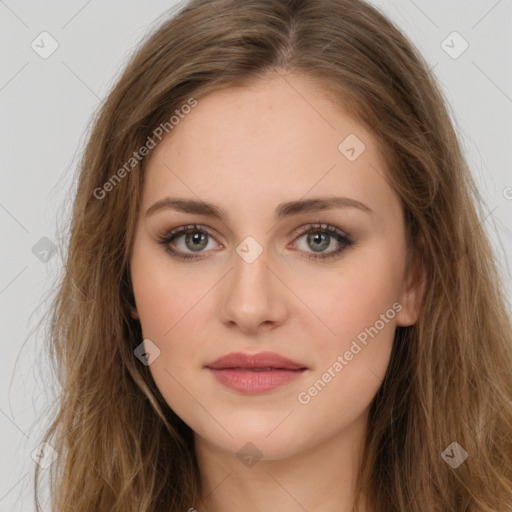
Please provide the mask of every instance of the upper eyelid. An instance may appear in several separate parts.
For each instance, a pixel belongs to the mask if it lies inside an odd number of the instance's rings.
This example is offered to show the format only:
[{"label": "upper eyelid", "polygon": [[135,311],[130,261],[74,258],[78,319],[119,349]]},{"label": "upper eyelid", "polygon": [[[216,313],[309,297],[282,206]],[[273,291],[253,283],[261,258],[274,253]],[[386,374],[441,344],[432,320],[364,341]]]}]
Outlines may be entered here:
[{"label": "upper eyelid", "polygon": [[298,234],[299,236],[310,231],[314,231],[315,229],[319,231],[334,231],[342,236],[349,237],[349,234],[345,231],[331,224],[324,222],[325,223],[318,222],[304,225],[294,230],[299,232]]}]

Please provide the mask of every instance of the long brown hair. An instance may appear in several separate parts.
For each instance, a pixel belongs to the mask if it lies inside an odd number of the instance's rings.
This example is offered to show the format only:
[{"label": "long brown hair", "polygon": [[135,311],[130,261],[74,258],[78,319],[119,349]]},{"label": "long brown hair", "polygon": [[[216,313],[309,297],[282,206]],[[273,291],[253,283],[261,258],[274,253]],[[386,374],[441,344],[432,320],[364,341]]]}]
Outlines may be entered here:
[{"label": "long brown hair", "polygon": [[[48,341],[61,391],[45,438],[60,455],[49,470],[53,512],[152,512],[185,511],[198,503],[201,488],[191,429],[167,406],[146,367],[133,354],[143,339],[139,322],[129,314],[133,299],[129,273],[130,253],[148,158],[130,160],[160,125],[179,130],[168,121],[173,112],[220,88],[241,86],[274,73],[295,73],[317,80],[329,96],[373,132],[386,160],[386,177],[400,198],[405,214],[409,252],[421,240],[426,286],[420,317],[414,326],[397,328],[389,368],[372,403],[356,498],[365,495],[372,510],[383,512],[511,511],[512,504],[512,330],[495,258],[482,225],[482,203],[453,127],[446,102],[424,59],[402,33],[377,9],[360,0],[192,0],[150,34],[128,64],[96,116],[82,160],[70,226],[67,260],[51,312],[51,331]],[[455,469],[447,460],[463,448],[469,457]],[[38,493],[40,471],[37,465],[34,480]]]}]

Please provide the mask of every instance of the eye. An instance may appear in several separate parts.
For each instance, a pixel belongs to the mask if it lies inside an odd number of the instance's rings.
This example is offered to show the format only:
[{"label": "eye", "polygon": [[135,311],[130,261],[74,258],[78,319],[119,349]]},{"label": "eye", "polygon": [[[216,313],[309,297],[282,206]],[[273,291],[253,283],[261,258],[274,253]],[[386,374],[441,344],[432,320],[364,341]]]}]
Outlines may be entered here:
[{"label": "eye", "polygon": [[[326,259],[336,257],[346,248],[352,245],[352,242],[347,234],[335,227],[327,224],[317,224],[313,225],[306,225],[299,229],[299,235],[291,245],[295,247],[298,241],[305,236],[305,247],[299,247],[303,252],[310,253],[304,258],[311,259]],[[212,233],[206,228],[194,225],[180,226],[170,231],[158,241],[172,257],[183,259],[197,259],[205,251],[212,248],[209,243],[215,240]],[[328,251],[326,249],[337,244],[338,248]]]},{"label": "eye", "polygon": [[[174,257],[184,259],[194,259],[198,257],[192,253],[199,253],[209,247],[209,242],[214,239],[212,234],[209,231],[194,224],[195,225],[181,226],[172,230],[159,240],[159,243],[163,245],[166,251]],[[175,241],[183,238],[181,245]],[[173,245],[178,246],[178,250],[172,248]],[[191,253],[186,253],[189,249]]]},{"label": "eye", "polygon": [[[307,225],[300,229],[301,235],[294,241],[294,245],[297,245],[297,241],[305,237],[305,246],[304,251],[308,253],[311,248],[314,252],[304,257],[308,259],[326,259],[338,256],[348,247],[352,245],[352,241],[350,240],[349,236],[336,227],[326,224]],[[325,251],[327,248],[338,245],[338,248],[330,251]]]}]

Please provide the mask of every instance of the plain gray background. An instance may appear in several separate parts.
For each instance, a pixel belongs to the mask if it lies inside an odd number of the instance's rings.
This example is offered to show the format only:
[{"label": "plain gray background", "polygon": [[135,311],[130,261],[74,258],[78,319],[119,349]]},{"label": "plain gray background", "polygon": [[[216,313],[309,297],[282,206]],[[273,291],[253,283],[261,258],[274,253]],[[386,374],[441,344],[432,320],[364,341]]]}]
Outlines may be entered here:
[{"label": "plain gray background", "polygon": [[[61,267],[65,249],[58,244],[56,225],[66,220],[58,209],[73,182],[76,166],[91,117],[139,41],[167,10],[176,6],[177,2],[157,0],[151,2],[82,0],[65,1],[0,0],[1,67],[0,72],[0,127],[1,153],[0,230],[2,241],[0,276],[0,310],[3,334],[0,349],[0,511],[33,511],[32,497],[33,453],[40,443],[41,432],[32,422],[52,398],[44,365],[38,364],[42,343],[41,336],[28,336],[42,313],[36,309]],[[512,174],[511,170],[512,96],[512,0],[414,0],[380,0],[371,2],[388,14],[405,32],[422,53],[434,71],[448,99],[454,121],[480,191],[486,202],[482,220],[496,249],[509,302],[512,295],[512,283],[509,265],[512,246]],[[58,48],[47,57],[53,43]]]}]

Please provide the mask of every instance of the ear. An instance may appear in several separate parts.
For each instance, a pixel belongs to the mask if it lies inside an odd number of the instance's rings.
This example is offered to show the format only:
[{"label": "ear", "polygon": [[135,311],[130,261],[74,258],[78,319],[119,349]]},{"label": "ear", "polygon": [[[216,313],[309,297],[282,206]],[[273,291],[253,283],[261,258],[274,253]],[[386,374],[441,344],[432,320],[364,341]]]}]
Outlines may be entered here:
[{"label": "ear", "polygon": [[403,288],[400,295],[399,302],[403,308],[397,313],[396,317],[397,325],[404,326],[409,326],[415,324],[419,316],[425,291],[426,281],[426,272],[424,264],[425,242],[423,235],[421,235],[414,249],[413,260],[405,280]]},{"label": "ear", "polygon": [[132,318],[135,319],[139,319],[139,317],[138,312],[136,307],[134,307],[130,306],[130,313]]},{"label": "ear", "polygon": [[136,305],[131,278],[131,273],[130,264],[128,264],[127,275],[128,284],[129,288],[129,293],[128,291],[129,296],[128,300],[130,312],[130,316],[134,319],[139,319],[139,317]]}]

